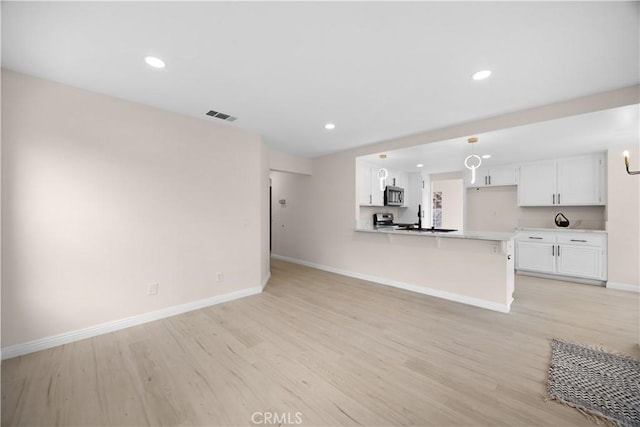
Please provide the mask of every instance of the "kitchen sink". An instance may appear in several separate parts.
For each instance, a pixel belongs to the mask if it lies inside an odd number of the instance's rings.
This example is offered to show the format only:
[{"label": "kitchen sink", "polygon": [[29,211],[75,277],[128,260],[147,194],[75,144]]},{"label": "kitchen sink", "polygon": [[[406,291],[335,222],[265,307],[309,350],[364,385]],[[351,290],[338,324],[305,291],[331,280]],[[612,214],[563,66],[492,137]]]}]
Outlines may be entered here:
[{"label": "kitchen sink", "polygon": [[398,230],[403,230],[421,232],[453,232],[458,231],[457,229],[453,229],[435,228],[423,228],[411,227],[408,227],[404,228],[398,228]]}]

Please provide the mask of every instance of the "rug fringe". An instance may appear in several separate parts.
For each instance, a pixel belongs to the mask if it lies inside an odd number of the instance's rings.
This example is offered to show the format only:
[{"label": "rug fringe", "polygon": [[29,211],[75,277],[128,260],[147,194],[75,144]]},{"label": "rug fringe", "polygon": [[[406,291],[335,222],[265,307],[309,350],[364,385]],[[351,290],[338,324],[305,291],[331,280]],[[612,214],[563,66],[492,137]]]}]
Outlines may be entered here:
[{"label": "rug fringe", "polygon": [[602,414],[600,414],[594,411],[592,412],[587,411],[571,403],[558,398],[552,397],[546,400],[553,400],[559,403],[564,405],[575,409],[585,417],[585,418],[598,425],[604,424],[605,426],[612,427],[619,427],[620,424]]},{"label": "rug fringe", "polygon": [[[616,420],[594,410],[586,410],[570,402],[564,400],[558,397],[551,397],[549,385],[549,374],[545,380],[548,395],[544,399],[545,402],[553,400],[566,406],[574,408],[579,412],[587,419],[598,425],[603,424],[608,427],[619,427],[625,425]],[[553,342],[555,341],[566,344],[578,346],[597,351],[612,354],[616,356],[636,362],[640,361],[634,357],[624,353],[611,351],[601,346],[586,345],[580,344],[567,340],[556,338],[548,339],[551,348],[553,346]]]}]

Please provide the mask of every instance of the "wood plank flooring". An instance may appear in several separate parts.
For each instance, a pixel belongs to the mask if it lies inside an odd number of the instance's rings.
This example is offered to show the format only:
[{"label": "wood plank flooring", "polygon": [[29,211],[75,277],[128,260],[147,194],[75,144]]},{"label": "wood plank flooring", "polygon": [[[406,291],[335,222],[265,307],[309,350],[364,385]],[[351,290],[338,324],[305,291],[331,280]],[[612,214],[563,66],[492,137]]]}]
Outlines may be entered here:
[{"label": "wood plank flooring", "polygon": [[475,425],[484,426],[593,425],[575,410],[544,399],[550,349],[548,340],[554,336],[639,357],[639,298],[637,294],[563,282],[518,276],[512,314],[502,314],[274,260],[271,280],[262,294],[8,360],[2,363],[2,425],[211,425],[234,425],[295,424],[301,419],[303,425]]}]

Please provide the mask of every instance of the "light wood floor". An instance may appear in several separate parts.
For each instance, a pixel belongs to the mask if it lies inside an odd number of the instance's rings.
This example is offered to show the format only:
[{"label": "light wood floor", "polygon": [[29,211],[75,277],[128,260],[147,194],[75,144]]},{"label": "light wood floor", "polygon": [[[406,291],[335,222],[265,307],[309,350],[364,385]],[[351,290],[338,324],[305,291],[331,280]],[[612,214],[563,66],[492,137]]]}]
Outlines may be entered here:
[{"label": "light wood floor", "polygon": [[303,425],[591,425],[578,411],[544,399],[550,337],[558,337],[638,356],[639,295],[576,284],[518,276],[512,314],[503,314],[454,303],[278,261],[272,261],[272,278],[262,294],[6,361],[2,365],[2,425],[251,425],[253,412],[287,414],[294,424],[298,412]]}]

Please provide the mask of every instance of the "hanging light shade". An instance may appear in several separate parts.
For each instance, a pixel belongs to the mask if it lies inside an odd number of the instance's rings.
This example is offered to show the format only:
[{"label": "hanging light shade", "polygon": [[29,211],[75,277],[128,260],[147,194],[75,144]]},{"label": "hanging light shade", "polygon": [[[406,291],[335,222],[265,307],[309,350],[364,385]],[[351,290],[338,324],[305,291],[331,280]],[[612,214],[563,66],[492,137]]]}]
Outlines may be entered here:
[{"label": "hanging light shade", "polygon": [[380,184],[380,190],[384,192],[386,185],[386,180],[388,176],[388,170],[384,168],[382,168],[378,170],[378,174],[377,174]]},{"label": "hanging light shade", "polygon": [[[380,188],[381,191],[384,191],[386,186],[386,180],[388,176],[388,170],[385,168],[380,168],[378,171],[377,176],[379,180]],[[387,154],[381,153],[380,155],[379,153],[379,158],[383,160],[387,158]]]},{"label": "hanging light shade", "polygon": [[[478,155],[473,154],[473,145],[472,147],[472,154],[466,157],[464,163],[466,168],[470,169],[471,173],[471,184],[474,184],[475,182],[476,169],[480,167],[482,160]],[[467,143],[472,144],[477,142],[479,138],[473,137],[468,139]]]},{"label": "hanging light shade", "polygon": [[640,174],[640,170],[636,171],[630,171],[629,166],[629,159],[630,155],[629,151],[624,151],[623,156],[624,154],[624,160],[626,172],[630,175],[636,175]]}]

